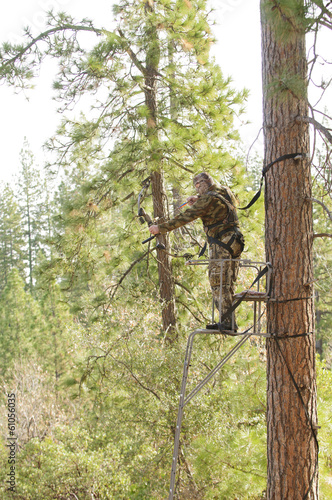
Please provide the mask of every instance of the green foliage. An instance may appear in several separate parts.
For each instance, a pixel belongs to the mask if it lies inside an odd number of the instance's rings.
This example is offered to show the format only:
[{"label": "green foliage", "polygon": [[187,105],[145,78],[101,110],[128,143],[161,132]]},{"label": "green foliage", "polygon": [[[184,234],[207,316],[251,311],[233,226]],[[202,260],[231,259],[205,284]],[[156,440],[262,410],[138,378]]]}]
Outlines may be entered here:
[{"label": "green foliage", "polygon": [[282,0],[277,2],[277,3],[272,0],[264,0],[262,3],[262,8],[265,16],[273,20],[273,27],[280,38],[290,43],[296,32],[303,32],[307,30],[310,24],[310,20],[308,17],[308,2],[303,2],[303,0]]},{"label": "green foliage", "polygon": [[[45,324],[42,317],[39,306],[29,293],[25,291],[25,285],[17,270],[13,268],[8,277],[7,284],[3,290],[0,297],[0,325],[1,335],[0,339],[1,365],[2,375],[12,366],[15,360],[22,359],[30,356],[38,349],[39,343],[45,332]],[[41,344],[40,355],[44,348],[48,349],[47,344]]]},{"label": "green foliage", "polygon": [[[16,495],[10,492],[2,491],[2,499],[13,498],[31,500],[64,499],[74,495],[82,499],[90,499],[92,494],[95,498],[105,500],[117,498],[122,498],[116,494],[123,489],[124,485],[128,486],[129,481],[124,472],[119,476],[116,465],[118,453],[116,447],[109,445],[105,450],[93,449],[94,436],[92,436],[78,424],[69,425],[58,426],[53,438],[48,437],[43,440],[33,439],[27,444],[19,455],[19,464],[16,478],[17,484]],[[1,454],[3,465],[2,470],[5,471],[6,450],[2,447]]]},{"label": "green foliage", "polygon": [[320,449],[319,459],[320,479],[321,477],[320,486],[321,499],[326,499],[330,498],[332,493],[331,474],[331,470],[332,450],[331,441],[332,423],[331,419],[332,405],[332,377],[331,370],[327,368],[326,363],[317,361],[317,376],[318,398],[318,421],[320,428],[318,431],[318,437]]},{"label": "green foliage", "polygon": [[31,293],[33,293],[35,270],[38,260],[38,254],[45,249],[43,243],[48,231],[47,207],[47,188],[46,183],[42,181],[40,171],[34,167],[34,158],[27,141],[25,139],[23,147],[20,153],[21,165],[21,169],[18,176],[18,191],[17,195],[19,207],[21,214],[21,222],[24,233],[24,255],[25,267],[27,271],[29,288]]},{"label": "green foliage", "polygon": [[24,237],[21,216],[15,194],[13,190],[9,185],[5,185],[1,190],[0,197],[0,290],[2,290],[7,283],[10,271],[14,268],[18,269],[22,278],[25,277],[23,257],[24,249]]},{"label": "green foliage", "polygon": [[[190,403],[202,412],[196,416],[200,419],[196,423],[196,435],[191,447],[191,458],[194,462],[195,477],[200,478],[204,486],[204,498],[256,498],[260,497],[265,487],[266,475],[265,451],[266,447],[265,412],[265,375],[263,365],[258,356],[259,344],[254,343],[241,349],[236,358],[224,367],[222,373],[218,375],[212,390],[199,397],[197,401]],[[225,345],[224,350],[230,349],[230,345]],[[202,425],[202,415],[206,416]],[[192,410],[188,408],[187,413]]]},{"label": "green foliage", "polygon": [[[104,29],[97,45],[88,52],[82,53],[74,43],[72,52],[65,52],[67,42],[63,19],[51,18],[51,26],[57,23],[61,37],[55,40],[49,36],[49,55],[56,56],[55,45],[63,44],[63,54],[57,54],[61,66],[56,85],[58,97],[65,107],[85,95],[93,95],[95,104],[88,117],[81,116],[79,120],[64,119],[56,137],[49,142],[49,148],[56,151],[66,173],[66,179],[59,189],[58,200],[59,214],[52,243],[52,262],[42,262],[41,271],[51,277],[61,276],[60,287],[67,292],[74,313],[82,312],[81,320],[95,320],[107,310],[108,304],[122,286],[129,290],[137,289],[131,297],[140,296],[138,282],[147,271],[149,276],[147,294],[153,294],[156,263],[152,253],[147,260],[140,242],[144,239],[143,228],[139,228],[135,214],[141,181],[162,166],[168,193],[175,185],[181,199],[192,193],[192,173],[205,169],[223,181],[240,187],[243,173],[236,146],[237,134],[232,125],[234,114],[240,111],[247,92],[235,92],[207,52],[214,39],[205,13],[205,1],[156,2],[150,11],[144,2],[123,2],[115,7],[119,35]],[[186,311],[181,318],[185,322],[194,305],[198,307],[198,287],[185,281],[186,268],[178,262],[173,266],[177,273],[177,298]],[[181,254],[198,252],[202,239],[196,240],[197,229],[193,229],[193,237],[186,246],[183,238],[179,247],[178,235],[172,236],[172,246],[181,249]],[[152,117],[147,92],[149,73],[157,75],[155,118]],[[147,196],[144,207],[151,212],[152,200]],[[63,65],[64,52],[73,63]],[[183,290],[194,289],[188,301]],[[174,202],[169,195],[168,207]],[[149,126],[153,118],[156,127]],[[195,317],[203,317],[199,310]]]},{"label": "green foliage", "polygon": [[[322,237],[314,238],[314,245],[313,249],[314,253],[315,285],[315,306],[317,337],[319,344],[319,352],[326,361],[329,368],[332,366],[331,351],[332,315],[331,289],[332,285],[331,277],[331,239]],[[315,182],[313,190],[313,214],[314,234],[321,235],[325,235],[331,233],[331,221],[328,214],[332,209],[332,205],[330,197],[326,194],[326,186],[319,180]]]},{"label": "green foliage", "polygon": [[295,72],[290,71],[289,67],[285,66],[284,68],[280,68],[280,72],[277,79],[271,83],[268,87],[269,97],[277,97],[279,102],[286,102],[289,94],[290,93],[295,96],[299,99],[305,98],[307,94],[307,82],[300,76]]},{"label": "green foliage", "polygon": [[[93,97],[93,107],[85,115],[65,117],[55,137],[48,142],[49,149],[56,152],[64,173],[53,198],[46,200],[45,211],[36,210],[38,196],[31,183],[32,163],[27,147],[23,158],[26,166],[26,193],[33,191],[33,225],[36,238],[33,255],[33,299],[23,286],[20,247],[27,262],[28,246],[20,246],[20,221],[13,218],[14,202],[9,191],[3,196],[9,208],[0,228],[0,248],[7,252],[5,222],[17,235],[14,259],[7,268],[12,270],[0,299],[2,375],[7,369],[7,381],[18,393],[29,422],[34,417],[38,432],[21,431],[16,494],[12,498],[44,500],[79,498],[144,500],[165,498],[168,488],[179,391],[188,333],[210,321],[210,298],[205,267],[186,267],[187,254],[197,255],[206,237],[197,223],[171,233],[170,246],[178,319],[178,341],[169,346],[166,342],[157,290],[158,261],[152,245],[143,247],[141,241],[148,236],[147,229],[137,223],[137,197],[143,180],[155,172],[163,170],[169,217],[192,191],[192,174],[205,170],[233,189],[242,207],[251,199],[259,184],[260,161],[256,158],[246,173],[232,120],[245,101],[246,92],[236,92],[209,55],[209,48],[214,39],[206,12],[206,0],[160,0],[152,5],[142,0],[122,0],[114,8],[118,30],[96,29],[88,19],[77,24],[68,14],[49,14],[47,35],[36,37],[29,48],[3,45],[1,76],[11,83],[29,86],[31,76],[45,55],[58,59],[60,69],[53,87],[64,111],[84,96]],[[178,490],[180,498],[264,499],[266,459],[265,454],[265,350],[259,339],[248,342],[186,408],[180,445]],[[234,345],[234,340],[218,337],[196,338],[187,389],[192,390]],[[263,260],[263,196],[250,211],[240,215],[246,239],[245,257]],[[330,460],[328,409],[330,400],[328,370],[319,371],[321,421],[327,422],[324,428],[322,464],[324,494],[328,495],[328,467]],[[2,414],[1,479],[6,475],[7,461],[5,415]],[[96,45],[88,51],[80,47],[80,32],[94,32],[98,37]],[[252,311],[244,306],[238,313],[237,321],[242,327],[252,320]],[[155,75],[155,110],[148,103],[150,74]],[[143,207],[152,214],[155,201],[148,192]],[[245,289],[252,280],[247,276],[239,275],[238,289]],[[41,39],[48,45],[44,53],[38,47]],[[1,497],[9,499],[1,480]],[[299,4],[280,2],[280,9]]]}]

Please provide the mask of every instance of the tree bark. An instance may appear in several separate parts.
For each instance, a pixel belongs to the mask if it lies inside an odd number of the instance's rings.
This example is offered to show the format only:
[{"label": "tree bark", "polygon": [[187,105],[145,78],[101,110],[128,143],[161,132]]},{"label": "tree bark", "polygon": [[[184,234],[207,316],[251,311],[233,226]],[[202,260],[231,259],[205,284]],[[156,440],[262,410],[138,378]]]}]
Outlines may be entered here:
[{"label": "tree bark", "polygon": [[[274,165],[266,175],[265,207],[266,219],[266,257],[273,267],[272,299],[267,306],[267,322],[268,332],[285,338],[281,339],[267,339],[267,445],[268,473],[267,496],[268,500],[318,499],[317,444],[315,438],[317,425],[315,362],[315,352],[313,294],[313,270],[312,247],[313,238],[312,217],[310,165],[308,157],[297,160],[288,160]],[[300,119],[308,116],[306,88],[307,70],[305,46],[305,34],[297,17],[282,12],[279,3],[261,0],[263,100],[265,151],[265,165],[285,153],[309,153],[309,132],[307,123]],[[281,36],[277,29],[277,17],[287,24],[287,36]],[[288,337],[304,333],[309,335],[293,338]]]},{"label": "tree bark", "polygon": [[[158,235],[158,242],[166,246],[166,251],[157,248],[157,253],[159,284],[159,294],[162,307],[162,313],[163,329],[166,333],[166,340],[171,343],[176,339],[176,310],[174,292],[174,284],[171,260],[168,254],[169,246],[169,236],[167,235]],[[157,113],[157,82],[159,55],[159,43],[156,29],[152,24],[147,31],[147,36],[149,40],[149,45],[146,55],[145,86],[145,103],[149,111],[149,115],[147,119],[147,135],[151,144],[158,144]],[[152,167],[151,181],[154,213],[154,217],[162,221],[167,220],[167,196],[165,191],[163,170],[161,163],[154,164],[154,159],[151,163]],[[153,2],[149,1],[146,4],[146,11],[150,13],[153,9]]]}]

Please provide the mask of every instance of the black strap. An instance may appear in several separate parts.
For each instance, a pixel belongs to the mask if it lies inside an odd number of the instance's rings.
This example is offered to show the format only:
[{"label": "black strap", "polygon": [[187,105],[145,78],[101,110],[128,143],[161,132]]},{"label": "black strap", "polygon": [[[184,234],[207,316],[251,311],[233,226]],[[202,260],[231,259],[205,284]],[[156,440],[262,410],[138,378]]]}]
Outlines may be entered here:
[{"label": "black strap", "polygon": [[203,256],[206,250],[207,246],[207,242],[206,240],[202,249],[201,249],[198,258],[199,256],[199,258]]},{"label": "black strap", "polygon": [[309,483],[309,486],[303,498],[303,500],[307,499],[313,484],[318,466],[319,443],[317,437],[317,431],[314,427],[312,420],[309,414],[309,411],[304,401],[301,390],[298,385],[292,372],[290,368],[286,358],[283,353],[279,343],[278,337],[275,338],[279,352],[284,362],[289,374],[304,410],[307,422],[309,426],[317,448],[317,457],[316,459],[313,473]]},{"label": "black strap", "polygon": [[220,225],[224,224],[224,221],[225,219],[222,220],[217,222],[210,225],[205,226],[205,227],[207,231],[211,229]]},{"label": "black strap", "polygon": [[262,187],[264,178],[269,169],[275,164],[288,159],[299,159],[303,157],[306,157],[308,155],[305,153],[293,153],[289,154],[286,154],[279,157],[278,158],[267,165],[262,169],[262,176],[261,178],[259,191],[258,191],[249,203],[249,204],[244,207],[237,208],[240,210],[245,210],[249,208],[257,201],[261,194]]},{"label": "black strap", "polygon": [[269,338],[273,338],[281,340],[286,340],[294,338],[303,337],[305,337],[313,334],[313,332],[305,332],[305,333],[290,335],[281,335],[271,334],[271,337]]},{"label": "black strap", "polygon": [[[232,258],[234,258],[234,253],[231,247],[232,244],[235,238],[241,234],[236,226],[228,228],[227,228],[218,233],[218,238],[222,237],[225,234],[230,232],[234,232],[234,233],[228,243],[226,244],[220,241],[220,240],[210,236],[206,236],[209,243],[213,243],[223,247],[224,248],[229,252]],[[207,242],[205,242],[205,243],[199,254],[199,257],[203,256],[206,250],[207,246]],[[212,229],[210,228],[215,227],[222,223],[217,223],[206,227],[208,228],[206,229]]]},{"label": "black strap", "polygon": [[207,236],[208,241],[211,245],[211,243],[216,244],[225,249],[230,253],[232,260],[234,257],[234,253],[230,245],[232,244],[235,238],[235,235],[233,235],[231,239],[230,239],[228,243],[224,243],[221,241],[213,237],[209,236]]},{"label": "black strap", "polygon": [[285,303],[293,301],[308,300],[313,299],[313,296],[308,296],[310,297],[300,297],[289,299],[281,299],[283,300],[276,299],[272,299],[271,302],[274,303]]},{"label": "black strap", "polygon": [[264,178],[263,174],[261,179],[259,191],[258,191],[249,203],[249,204],[244,207],[240,207],[237,209],[241,210],[245,210],[249,208],[257,201],[261,194],[262,187]]}]

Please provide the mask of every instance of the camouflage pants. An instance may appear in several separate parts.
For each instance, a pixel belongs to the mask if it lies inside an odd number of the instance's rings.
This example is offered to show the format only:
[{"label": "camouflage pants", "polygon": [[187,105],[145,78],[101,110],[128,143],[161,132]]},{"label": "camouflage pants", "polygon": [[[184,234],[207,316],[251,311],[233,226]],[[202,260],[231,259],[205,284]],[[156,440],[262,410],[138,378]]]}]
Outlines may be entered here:
[{"label": "camouflage pants", "polygon": [[[209,257],[210,261],[209,266],[209,279],[216,311],[219,311],[220,295],[220,283],[221,263],[213,261],[213,259],[227,259],[231,258],[230,253],[222,247],[216,244],[210,243],[209,248]],[[235,290],[235,282],[237,278],[239,267],[238,261],[224,261],[222,267],[222,294],[221,313],[223,314],[231,307]],[[242,246],[236,238],[231,245],[232,250],[234,254],[234,258],[239,258],[242,251]],[[224,243],[227,243],[231,238],[233,233],[228,233],[220,240]]]}]

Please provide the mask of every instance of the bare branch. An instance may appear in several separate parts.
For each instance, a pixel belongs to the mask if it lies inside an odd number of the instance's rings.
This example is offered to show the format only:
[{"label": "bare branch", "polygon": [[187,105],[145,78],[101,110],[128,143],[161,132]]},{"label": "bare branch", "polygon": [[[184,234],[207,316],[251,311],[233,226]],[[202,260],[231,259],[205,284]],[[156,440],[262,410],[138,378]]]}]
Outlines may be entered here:
[{"label": "bare branch", "polygon": [[[176,299],[177,303],[181,304],[184,308],[188,310],[191,315],[199,322],[201,322],[202,319],[197,316],[190,308],[189,306],[179,299],[178,298]],[[198,311],[205,321],[209,321],[201,311]]]},{"label": "bare branch", "polygon": [[314,233],[313,238],[323,237],[327,237],[332,238],[332,234],[326,233],[317,233],[319,234],[315,234]]},{"label": "bare branch", "polygon": [[326,206],[327,205],[324,205],[321,201],[314,198],[308,198],[308,199],[317,203],[321,205],[326,212],[327,212],[328,216],[332,222],[332,214]]},{"label": "bare branch", "polygon": [[298,117],[297,120],[298,121],[304,122],[312,124],[315,128],[316,129],[323,133],[323,134],[328,140],[332,145],[332,135],[327,128],[323,126],[323,125],[313,118],[309,117]]}]

